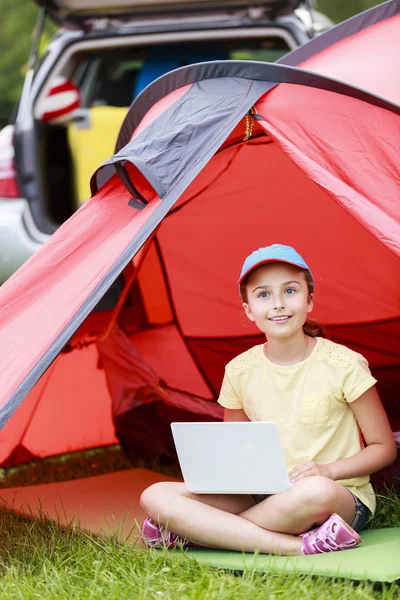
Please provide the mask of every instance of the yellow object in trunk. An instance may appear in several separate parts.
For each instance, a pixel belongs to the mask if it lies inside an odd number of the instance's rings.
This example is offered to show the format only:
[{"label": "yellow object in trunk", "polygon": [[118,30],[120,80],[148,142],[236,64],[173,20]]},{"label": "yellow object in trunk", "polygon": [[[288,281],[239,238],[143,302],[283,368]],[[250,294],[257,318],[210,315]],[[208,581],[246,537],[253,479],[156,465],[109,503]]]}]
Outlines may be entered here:
[{"label": "yellow object in trunk", "polygon": [[74,166],[74,176],[75,196],[77,204],[77,208],[90,197],[90,179],[93,173],[100,165],[114,154],[117,137],[123,121],[128,111],[128,107],[97,106],[88,109],[88,127],[84,128],[81,122],[71,122],[68,126],[68,138]]}]

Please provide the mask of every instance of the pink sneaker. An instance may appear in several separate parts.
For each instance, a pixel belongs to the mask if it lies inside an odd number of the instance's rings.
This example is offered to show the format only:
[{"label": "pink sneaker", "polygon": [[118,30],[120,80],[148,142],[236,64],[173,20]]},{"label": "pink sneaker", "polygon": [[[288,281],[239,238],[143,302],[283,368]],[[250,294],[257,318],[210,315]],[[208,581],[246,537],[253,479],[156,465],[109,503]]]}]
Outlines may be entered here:
[{"label": "pink sneaker", "polygon": [[143,521],[142,532],[142,539],[145,545],[154,548],[164,547],[168,548],[181,547],[185,548],[189,546],[190,542],[167,530],[163,526],[159,525],[148,517]]},{"label": "pink sneaker", "polygon": [[331,552],[353,548],[361,542],[361,539],[357,532],[338,515],[334,513],[328,520],[319,527],[301,535],[303,541],[302,554],[307,555]]}]

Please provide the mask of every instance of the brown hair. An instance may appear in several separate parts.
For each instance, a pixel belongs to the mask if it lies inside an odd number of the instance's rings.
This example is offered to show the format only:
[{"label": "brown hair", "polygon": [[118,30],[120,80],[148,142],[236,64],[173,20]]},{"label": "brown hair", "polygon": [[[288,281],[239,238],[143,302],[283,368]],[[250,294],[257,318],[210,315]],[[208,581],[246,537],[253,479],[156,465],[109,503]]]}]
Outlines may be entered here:
[{"label": "brown hair", "polygon": [[[315,320],[307,319],[303,325],[303,330],[305,334],[309,336],[314,338],[319,337],[327,338],[328,336],[326,328],[322,324]],[[304,277],[307,285],[309,296],[314,293],[314,283],[311,274],[308,270],[300,269],[304,274]],[[249,277],[251,273],[249,273],[240,284],[240,294],[243,301],[247,303],[247,286]]]}]

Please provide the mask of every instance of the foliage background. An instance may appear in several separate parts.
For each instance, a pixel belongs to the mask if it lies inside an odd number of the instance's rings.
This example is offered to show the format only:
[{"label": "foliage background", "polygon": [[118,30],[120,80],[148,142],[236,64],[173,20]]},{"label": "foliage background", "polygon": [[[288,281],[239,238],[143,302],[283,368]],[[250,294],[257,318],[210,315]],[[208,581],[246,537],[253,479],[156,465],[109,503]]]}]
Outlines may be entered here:
[{"label": "foliage background", "polygon": [[[38,12],[38,5],[32,0],[1,0],[2,16],[0,20],[0,126],[5,125],[12,117],[12,113],[20,95],[27,63],[33,40]],[[337,23],[353,15],[382,2],[382,0],[317,0],[315,3],[320,11],[328,15],[333,21]],[[44,35],[39,49],[43,51],[55,29],[54,25],[47,20]]]}]

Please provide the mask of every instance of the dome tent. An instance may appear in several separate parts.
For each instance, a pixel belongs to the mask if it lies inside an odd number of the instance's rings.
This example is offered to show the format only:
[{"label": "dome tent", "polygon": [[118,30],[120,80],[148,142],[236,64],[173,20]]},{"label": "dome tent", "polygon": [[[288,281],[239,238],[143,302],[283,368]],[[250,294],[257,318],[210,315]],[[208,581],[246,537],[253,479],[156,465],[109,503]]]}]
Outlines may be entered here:
[{"label": "dome tent", "polygon": [[226,362],[261,339],[254,327],[243,317],[236,283],[243,258],[255,248],[276,242],[293,245],[306,259],[316,279],[316,305],[313,316],[327,325],[331,338],[366,355],[394,430],[400,430],[398,395],[400,364],[400,289],[399,285],[400,213],[397,200],[400,189],[400,98],[398,36],[400,1],[389,1],[332,29],[274,65],[234,60],[203,63],[176,70],[155,81],[134,101],[120,132],[117,154],[92,176],[93,195],[1,289],[1,344],[0,463],[6,465],[55,454],[113,443],[116,439],[111,413],[112,404],[118,428],[129,412],[129,434],[137,449],[168,451],[167,422],[177,414],[184,418],[222,418],[215,402]]}]

